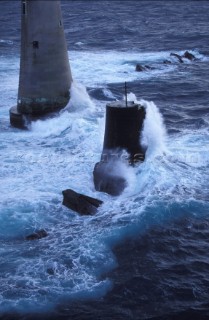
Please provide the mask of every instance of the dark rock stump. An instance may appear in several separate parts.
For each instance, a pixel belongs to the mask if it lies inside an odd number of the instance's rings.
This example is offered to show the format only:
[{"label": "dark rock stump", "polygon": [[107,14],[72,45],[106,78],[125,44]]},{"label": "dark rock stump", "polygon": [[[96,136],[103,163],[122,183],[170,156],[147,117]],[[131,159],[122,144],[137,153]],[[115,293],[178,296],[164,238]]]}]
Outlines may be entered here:
[{"label": "dark rock stump", "polygon": [[170,53],[170,56],[172,56],[176,57],[179,61],[181,63],[183,63],[184,62],[181,56],[175,53]]},{"label": "dark rock stump", "polygon": [[155,68],[148,65],[142,66],[142,65],[137,63],[135,69],[135,71],[140,72],[151,70],[155,69]]},{"label": "dark rock stump", "polygon": [[67,190],[62,191],[63,197],[63,202],[62,204],[72,210],[82,215],[92,215],[96,213],[99,206],[101,206],[103,202],[100,200],[84,195],[80,194],[76,192],[71,189],[67,189]]},{"label": "dark rock stump", "polygon": [[185,51],[184,55],[182,57],[187,59],[191,61],[194,60],[196,60],[196,57],[194,55],[187,51]]},{"label": "dark rock stump", "polygon": [[137,63],[136,66],[135,71],[140,72],[144,71],[147,69],[141,65]]}]

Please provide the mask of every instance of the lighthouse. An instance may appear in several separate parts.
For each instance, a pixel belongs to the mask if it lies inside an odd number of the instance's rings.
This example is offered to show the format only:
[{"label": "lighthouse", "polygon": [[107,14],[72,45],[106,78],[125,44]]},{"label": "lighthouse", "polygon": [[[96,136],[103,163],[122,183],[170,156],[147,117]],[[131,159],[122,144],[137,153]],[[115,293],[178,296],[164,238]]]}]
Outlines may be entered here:
[{"label": "lighthouse", "polygon": [[56,0],[21,0],[21,50],[20,63],[19,84],[17,106],[10,109],[10,121],[13,126],[20,127],[24,127],[25,123],[25,119],[29,119],[38,118],[46,114],[60,110],[66,106],[70,98],[70,89],[72,81],[71,71],[68,56],[67,46],[64,31],[60,1]]},{"label": "lighthouse", "polygon": [[106,121],[104,138],[103,149],[100,162],[96,163],[93,173],[94,184],[97,191],[102,191],[114,196],[117,196],[121,194],[127,186],[127,182],[125,178],[118,168],[119,164],[121,161],[124,149],[128,155],[127,159],[129,164],[133,166],[144,161],[146,151],[141,142],[141,134],[143,129],[146,112],[143,106],[132,101],[127,101],[127,96],[125,101],[117,101],[106,104]]}]

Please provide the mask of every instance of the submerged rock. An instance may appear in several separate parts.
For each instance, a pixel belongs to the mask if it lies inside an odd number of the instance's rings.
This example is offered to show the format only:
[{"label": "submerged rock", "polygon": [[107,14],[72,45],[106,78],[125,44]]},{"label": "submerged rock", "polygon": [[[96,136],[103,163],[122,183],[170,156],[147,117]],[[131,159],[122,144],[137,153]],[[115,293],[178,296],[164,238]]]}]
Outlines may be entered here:
[{"label": "submerged rock", "polygon": [[178,62],[183,63],[183,60],[181,56],[175,53],[170,53],[170,56],[173,56],[175,57],[180,61]]},{"label": "submerged rock", "polygon": [[49,275],[54,275],[55,273],[54,269],[53,268],[49,268],[46,270]]},{"label": "submerged rock", "polygon": [[71,189],[67,189],[67,190],[62,191],[63,197],[63,202],[62,204],[72,210],[82,215],[91,215],[95,214],[98,208],[103,202],[100,200],[84,195],[80,194],[76,192]]},{"label": "submerged rock", "polygon": [[181,56],[175,53],[171,53],[170,56],[172,56],[176,57],[179,61],[181,63],[185,62],[183,60],[183,58],[190,60],[190,61],[197,60],[195,56],[191,53],[187,51],[185,51],[185,53]]},{"label": "submerged rock", "polygon": [[145,65],[145,69],[148,70],[154,70],[155,68],[148,65]]},{"label": "submerged rock", "polygon": [[47,232],[43,229],[39,230],[37,230],[37,231],[30,235],[26,236],[26,240],[37,240],[48,236]]},{"label": "submerged rock", "polygon": [[139,72],[146,71],[146,68],[141,65],[137,63],[136,66],[135,71]]},{"label": "submerged rock", "polygon": [[[184,60],[182,59],[187,59],[191,61],[199,60],[193,55],[193,54],[188,51],[185,51],[183,55],[180,55],[176,53],[171,52],[170,55],[176,58],[177,58],[180,63],[184,63]],[[138,63],[137,62],[135,69],[135,71],[140,72],[142,72],[150,70],[154,70],[155,68],[148,65],[144,65],[144,66]],[[163,64],[169,65],[167,64],[172,64],[172,61],[166,59],[163,62]]]},{"label": "submerged rock", "polygon": [[135,71],[139,72],[148,71],[146,70],[151,70],[156,69],[148,65],[142,66],[142,65],[137,63],[136,66]]},{"label": "submerged rock", "polygon": [[187,51],[185,51],[184,55],[182,57],[187,59],[191,61],[194,60],[196,60],[196,57],[194,55]]},{"label": "submerged rock", "polygon": [[166,60],[163,61],[163,64],[171,64],[172,62],[171,61],[166,59]]}]

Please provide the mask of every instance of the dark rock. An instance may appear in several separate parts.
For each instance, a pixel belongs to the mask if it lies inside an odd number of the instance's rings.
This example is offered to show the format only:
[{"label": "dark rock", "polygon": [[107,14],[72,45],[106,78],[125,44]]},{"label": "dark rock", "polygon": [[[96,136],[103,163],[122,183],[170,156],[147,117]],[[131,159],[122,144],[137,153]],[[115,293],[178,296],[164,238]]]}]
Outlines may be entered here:
[{"label": "dark rock", "polygon": [[48,234],[47,233],[44,229],[40,229],[42,230],[38,230],[32,234],[28,236],[26,236],[26,240],[37,240],[42,238],[47,237]]},{"label": "dark rock", "polygon": [[145,65],[145,69],[148,70],[154,70],[155,68],[148,65]]},{"label": "dark rock", "polygon": [[170,53],[170,56],[173,56],[175,57],[180,61],[178,62],[183,63],[183,60],[181,56],[175,53]]},{"label": "dark rock", "polygon": [[136,64],[136,66],[135,71],[139,72],[146,71],[146,68],[139,64]]},{"label": "dark rock", "polygon": [[173,63],[169,60],[165,60],[164,59],[163,64],[170,64]]},{"label": "dark rock", "polygon": [[71,189],[67,189],[67,190],[62,191],[63,197],[63,202],[62,204],[72,210],[83,215],[92,215],[96,213],[97,209],[103,202],[100,200],[77,193]]},{"label": "dark rock", "polygon": [[191,61],[194,60],[196,60],[196,57],[194,55],[187,51],[185,51],[184,55],[182,57],[187,59]]},{"label": "dark rock", "polygon": [[127,186],[127,182],[125,178],[115,174],[114,173],[111,169],[113,169],[118,164],[116,162],[108,163],[104,162],[100,162],[95,165],[93,173],[95,189],[98,191],[104,192],[109,194],[113,196],[117,196],[121,194]]},{"label": "dark rock", "polygon": [[136,66],[135,71],[140,72],[147,71],[148,70],[152,70],[156,68],[151,67],[148,65],[143,66],[139,64],[136,64]]},{"label": "dark rock", "polygon": [[55,273],[53,268],[49,268],[48,267],[47,272],[49,275],[54,275]]}]

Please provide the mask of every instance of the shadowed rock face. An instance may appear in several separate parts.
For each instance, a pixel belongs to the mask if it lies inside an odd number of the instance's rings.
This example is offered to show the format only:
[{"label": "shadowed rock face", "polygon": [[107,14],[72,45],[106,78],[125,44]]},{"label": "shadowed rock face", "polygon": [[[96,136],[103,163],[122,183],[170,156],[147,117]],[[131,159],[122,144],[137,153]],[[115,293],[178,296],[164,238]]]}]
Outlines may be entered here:
[{"label": "shadowed rock face", "polygon": [[90,197],[86,196],[76,192],[71,189],[67,189],[62,192],[63,196],[63,205],[76,212],[82,215],[92,215],[96,213],[99,206],[101,206],[103,202],[100,200]]},{"label": "shadowed rock face", "polygon": [[185,51],[184,55],[182,57],[186,58],[191,61],[194,60],[196,60],[196,57],[194,55],[187,51]]}]

